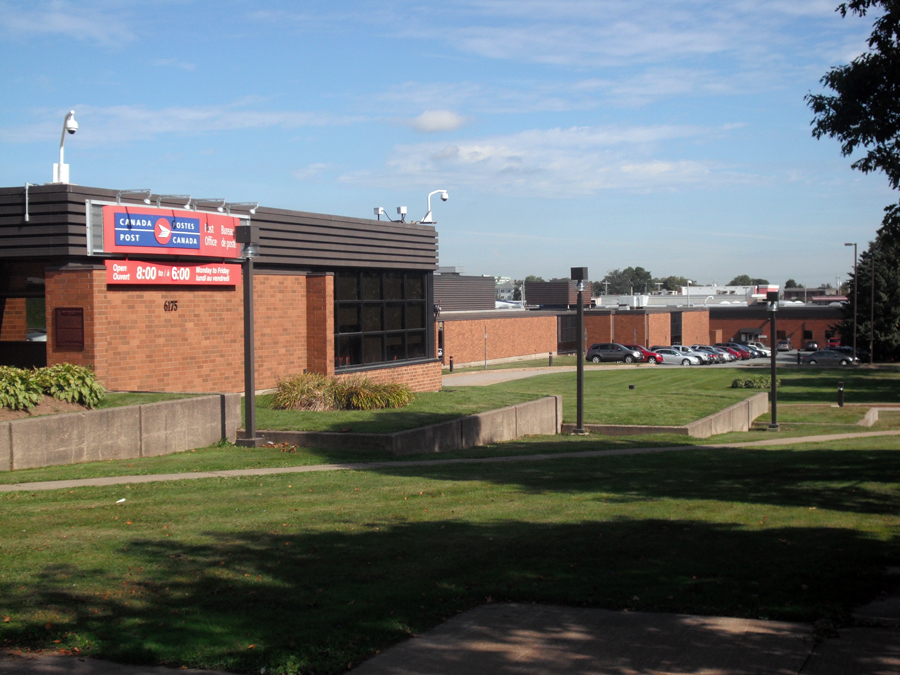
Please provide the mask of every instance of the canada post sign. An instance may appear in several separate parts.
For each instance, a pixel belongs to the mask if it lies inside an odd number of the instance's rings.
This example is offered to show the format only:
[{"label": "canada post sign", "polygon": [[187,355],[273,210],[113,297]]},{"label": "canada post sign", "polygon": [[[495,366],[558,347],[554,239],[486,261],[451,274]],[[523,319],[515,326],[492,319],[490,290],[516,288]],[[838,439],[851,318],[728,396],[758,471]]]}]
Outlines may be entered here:
[{"label": "canada post sign", "polygon": [[235,228],[239,223],[239,218],[215,213],[146,208],[118,205],[107,205],[103,207],[104,250],[108,253],[132,254],[137,253],[225,258],[238,258],[238,249],[235,239]]}]

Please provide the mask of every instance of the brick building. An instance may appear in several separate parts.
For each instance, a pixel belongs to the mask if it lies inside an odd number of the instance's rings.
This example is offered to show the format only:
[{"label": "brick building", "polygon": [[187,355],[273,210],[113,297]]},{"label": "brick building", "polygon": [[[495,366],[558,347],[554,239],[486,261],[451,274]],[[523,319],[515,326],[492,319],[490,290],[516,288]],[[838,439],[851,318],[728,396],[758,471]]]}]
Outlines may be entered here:
[{"label": "brick building", "polygon": [[[434,226],[393,223],[267,208],[221,213],[229,205],[213,204],[206,209],[163,196],[131,194],[64,184],[0,189],[0,364],[32,366],[69,362],[92,366],[107,389],[128,391],[231,392],[243,390],[243,332],[242,271],[233,233],[235,225],[251,223],[259,228],[260,255],[254,260],[254,316],[256,383],[260,389],[274,386],[279,378],[308,370],[343,377],[362,372],[372,379],[405,382],[417,391],[440,389],[441,363],[435,357],[433,275],[437,261],[437,236]],[[27,340],[29,328],[37,329],[46,328],[46,342]]]}]

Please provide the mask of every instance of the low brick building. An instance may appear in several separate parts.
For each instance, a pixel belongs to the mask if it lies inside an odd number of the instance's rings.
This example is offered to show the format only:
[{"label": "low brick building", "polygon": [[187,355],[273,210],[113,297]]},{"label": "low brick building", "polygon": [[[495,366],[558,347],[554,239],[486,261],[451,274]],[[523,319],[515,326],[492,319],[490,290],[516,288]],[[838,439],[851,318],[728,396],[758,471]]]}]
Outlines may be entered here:
[{"label": "low brick building", "polygon": [[[225,215],[214,206],[206,210],[157,195],[136,196],[111,190],[55,184],[0,190],[0,364],[39,365],[67,362],[93,366],[101,381],[111,390],[185,392],[233,392],[243,390],[243,331],[242,270],[233,227],[251,222],[259,228],[260,255],[254,260],[254,312],[256,383],[260,389],[274,386],[280,377],[307,371],[345,377],[362,372],[372,379],[405,382],[415,390],[440,390],[441,363],[435,356],[433,276],[437,261],[437,236],[434,226],[392,223],[266,208]],[[41,314],[46,331],[46,342],[27,340],[28,322]]]}]

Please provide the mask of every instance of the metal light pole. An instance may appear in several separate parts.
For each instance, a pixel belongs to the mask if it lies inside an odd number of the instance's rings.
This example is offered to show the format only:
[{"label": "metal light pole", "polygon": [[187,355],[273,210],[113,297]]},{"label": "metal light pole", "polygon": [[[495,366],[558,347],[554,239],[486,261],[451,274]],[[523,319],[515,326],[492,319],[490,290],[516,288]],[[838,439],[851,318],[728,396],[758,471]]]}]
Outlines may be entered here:
[{"label": "metal light pole", "polygon": [[690,296],[690,291],[691,281],[687,279],[687,305],[689,309],[691,307]]},{"label": "metal light pole", "polygon": [[64,163],[64,145],[67,133],[74,134],[78,128],[78,124],[74,119],[74,109],[65,116],[59,149],[59,163],[53,165],[53,183],[69,183],[69,166]]},{"label": "metal light pole", "polygon": [[256,436],[255,393],[254,313],[253,294],[253,260],[258,254],[258,227],[250,225],[240,225],[235,228],[235,240],[242,245],[243,267],[244,350],[245,410],[245,437],[236,441],[236,445],[246,447],[260,447],[266,440]]},{"label": "metal light pole", "polygon": [[871,288],[870,311],[870,344],[869,351],[870,355],[869,360],[869,365],[872,366],[874,358],[874,298],[875,294],[874,290],[875,286],[875,258],[876,250],[873,245],[871,253],[870,262],[872,268],[871,273]]},{"label": "metal light pole", "polygon": [[857,259],[857,243],[845,243],[845,246],[853,246],[854,250],[854,303],[853,326],[853,342],[852,346],[853,350],[853,358],[856,358],[857,336],[858,288]]},{"label": "metal light pole", "polygon": [[577,282],[578,293],[577,298],[577,325],[578,333],[577,356],[577,419],[574,433],[578,435],[587,435],[584,426],[584,354],[585,344],[583,294],[584,284],[588,276],[588,270],[585,266],[581,268],[571,268],[571,278]]},{"label": "metal light pole", "polygon": [[777,335],[776,328],[776,315],[778,300],[778,291],[767,292],[767,299],[769,303],[770,315],[770,328],[772,337],[770,341],[771,393],[771,422],[767,429],[771,431],[778,431],[779,427],[777,419],[777,378],[776,361],[777,351],[775,348],[775,339]]}]

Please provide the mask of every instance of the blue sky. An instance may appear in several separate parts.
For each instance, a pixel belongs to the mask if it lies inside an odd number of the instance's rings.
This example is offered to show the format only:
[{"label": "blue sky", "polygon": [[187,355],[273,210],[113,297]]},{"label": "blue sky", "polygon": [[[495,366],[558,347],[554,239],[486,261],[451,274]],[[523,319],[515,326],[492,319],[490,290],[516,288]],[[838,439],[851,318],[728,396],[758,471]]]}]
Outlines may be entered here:
[{"label": "blue sky", "polygon": [[0,186],[49,182],[65,112],[74,108],[81,129],[65,143],[72,183],[99,187],[142,188],[356,217],[372,217],[372,207],[408,205],[411,218],[422,219],[428,191],[447,188],[451,200],[433,204],[439,232],[441,265],[464,266],[470,274],[567,276],[570,266],[587,266],[594,280],[615,268],[642,266],[657,276],[684,275],[701,283],[724,282],[742,273],[780,283],[791,277],[804,284],[834,283],[852,268],[852,240],[864,248],[879,226],[883,207],[896,199],[883,176],[855,173],[834,140],[813,140],[804,94],[822,90],[818,80],[830,67],[845,63],[864,50],[872,19],[840,18],[833,0],[502,0],[275,2],[160,0],[0,1],[0,57],[4,66],[0,112]]}]

